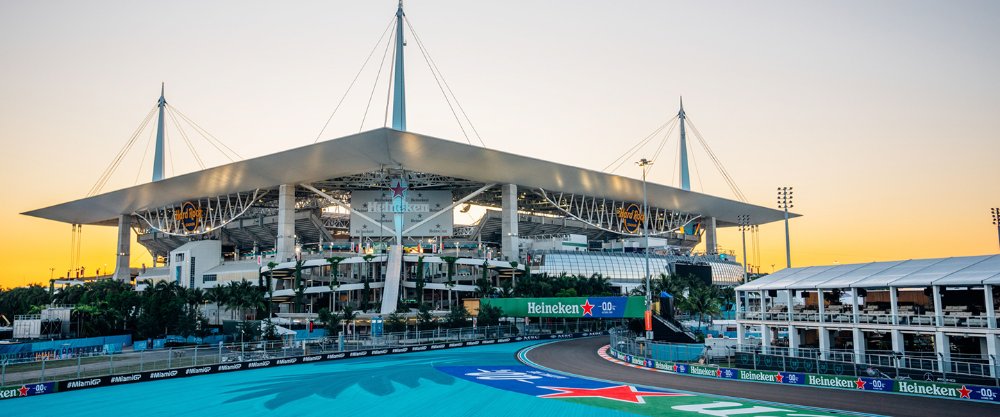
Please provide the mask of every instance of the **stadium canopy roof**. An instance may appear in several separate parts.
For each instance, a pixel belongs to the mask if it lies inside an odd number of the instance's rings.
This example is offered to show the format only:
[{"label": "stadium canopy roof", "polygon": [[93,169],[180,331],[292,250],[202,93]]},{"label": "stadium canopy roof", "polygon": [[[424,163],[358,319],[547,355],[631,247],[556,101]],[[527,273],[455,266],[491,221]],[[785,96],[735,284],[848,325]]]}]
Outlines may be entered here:
[{"label": "stadium canopy roof", "polygon": [[[642,201],[642,184],[640,180],[503,152],[413,133],[382,128],[374,130],[194,172],[30,211],[22,214],[63,222],[78,224],[116,224],[118,216],[178,203],[194,198],[273,188],[283,184],[311,183],[385,169],[400,169],[483,183],[514,184],[523,187],[625,201]],[[749,215],[755,225],[783,219],[783,211],[648,182],[649,206],[716,218],[720,226],[738,225],[737,215]]]},{"label": "stadium canopy roof", "polygon": [[970,286],[986,284],[1000,284],[1000,255],[974,256],[867,263],[830,266],[817,266],[785,269],[737,287],[738,291],[826,289],[843,288],[924,287],[933,285],[944,286]]}]

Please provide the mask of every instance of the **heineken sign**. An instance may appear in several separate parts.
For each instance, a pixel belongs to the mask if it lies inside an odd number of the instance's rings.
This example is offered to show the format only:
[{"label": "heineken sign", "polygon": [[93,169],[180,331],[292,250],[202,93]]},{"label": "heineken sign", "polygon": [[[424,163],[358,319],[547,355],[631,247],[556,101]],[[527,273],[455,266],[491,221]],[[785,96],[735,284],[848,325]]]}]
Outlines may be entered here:
[{"label": "heineken sign", "polygon": [[643,297],[564,297],[560,298],[522,298],[480,299],[481,304],[499,307],[505,316],[520,317],[580,318],[640,318],[644,316],[645,306]]},{"label": "heineken sign", "polygon": [[625,354],[608,348],[607,355],[622,361],[671,373],[766,383],[804,385],[817,387],[913,394],[930,397],[938,397],[996,402],[1000,400],[1000,387],[981,386],[906,380],[894,380],[886,378],[814,374],[804,373],[741,369],[695,365],[688,365],[666,361],[650,360]]}]

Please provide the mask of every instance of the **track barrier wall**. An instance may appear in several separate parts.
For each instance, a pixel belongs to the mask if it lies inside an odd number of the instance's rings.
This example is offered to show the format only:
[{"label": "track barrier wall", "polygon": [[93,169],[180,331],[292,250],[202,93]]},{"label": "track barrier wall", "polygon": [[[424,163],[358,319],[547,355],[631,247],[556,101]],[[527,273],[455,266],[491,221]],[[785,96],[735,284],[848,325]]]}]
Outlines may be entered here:
[{"label": "track barrier wall", "polygon": [[606,335],[608,331],[593,331],[574,333],[523,335],[486,339],[459,341],[443,341],[435,343],[405,346],[387,346],[368,349],[315,354],[218,363],[209,365],[174,368],[64,380],[56,382],[30,383],[17,386],[0,387],[0,400],[92,388],[142,382],[253,369],[354,358],[448,349],[484,345],[539,340],[556,340]]},{"label": "track barrier wall", "polygon": [[809,386],[830,388],[899,393],[932,397],[995,402],[1000,402],[1000,388],[996,387],[911,380],[897,380],[873,377],[828,375],[796,372],[788,372],[717,367],[652,359],[632,355],[615,350],[613,346],[606,351],[610,357],[635,366],[654,369],[670,373],[755,382]]}]

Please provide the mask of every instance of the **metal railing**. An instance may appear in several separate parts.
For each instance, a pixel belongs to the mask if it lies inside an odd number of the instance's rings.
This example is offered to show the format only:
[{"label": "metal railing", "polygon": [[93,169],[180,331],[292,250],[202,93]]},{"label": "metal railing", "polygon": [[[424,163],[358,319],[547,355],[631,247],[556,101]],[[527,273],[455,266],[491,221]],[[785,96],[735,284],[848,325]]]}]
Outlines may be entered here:
[{"label": "metal railing", "polygon": [[858,376],[880,376],[897,379],[967,380],[972,379],[979,381],[992,379],[995,384],[1000,385],[1000,366],[990,365],[990,360],[977,355],[953,354],[949,361],[943,361],[941,356],[933,352],[911,352],[903,353],[888,351],[866,351],[857,362],[854,351],[836,349],[824,350],[813,348],[797,348],[794,352],[788,347],[775,346],[765,347],[757,345],[737,345],[736,352],[751,357],[753,361],[737,360],[737,366],[794,372],[805,372],[828,373]]},{"label": "metal railing", "polygon": [[623,328],[609,329],[610,339],[610,346],[616,351],[627,354],[652,359],[668,361],[691,362],[703,358],[706,348],[704,344],[690,344],[658,342],[646,340],[638,340],[635,334]]},{"label": "metal railing", "polygon": [[[874,313],[859,313],[856,321],[852,312],[835,312],[825,311],[821,316],[818,311],[806,310],[792,311],[791,318],[786,311],[752,311],[738,312],[735,318],[745,320],[780,321],[789,321],[840,324],[879,324],[909,326],[947,327],[979,329],[989,327],[989,320],[986,315],[944,314],[936,317],[933,313],[923,314],[897,314],[895,323],[893,323],[891,313],[887,311]],[[1000,319],[996,325],[1000,328]]]},{"label": "metal railing", "polygon": [[289,343],[278,341],[259,341],[140,351],[127,351],[122,353],[82,355],[65,358],[52,358],[44,357],[37,361],[14,363],[8,360],[0,360],[0,386],[7,386],[104,376],[118,374],[150,371],[233,362],[341,352],[356,350],[498,338],[516,336],[604,331],[620,323],[616,321],[596,321],[574,322],[530,325],[510,324],[449,329],[441,328],[420,331],[412,330],[375,336],[358,334],[300,340]]}]

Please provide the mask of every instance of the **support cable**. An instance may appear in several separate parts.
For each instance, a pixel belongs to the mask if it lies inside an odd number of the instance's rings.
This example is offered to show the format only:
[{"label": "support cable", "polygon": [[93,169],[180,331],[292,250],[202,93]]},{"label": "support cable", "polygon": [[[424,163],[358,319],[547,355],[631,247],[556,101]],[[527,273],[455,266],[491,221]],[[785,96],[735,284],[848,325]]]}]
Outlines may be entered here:
[{"label": "support cable", "polygon": [[134,185],[138,185],[140,177],[142,173],[142,168],[145,164],[145,160],[149,153],[149,149],[152,147],[153,141],[153,134],[154,132],[151,128],[147,140],[147,144],[144,151],[143,156],[140,162],[139,169],[137,170]]},{"label": "support cable", "polygon": [[413,34],[414,38],[417,42],[417,46],[421,53],[432,74],[436,83],[456,121],[460,128],[460,129],[468,144],[472,144],[463,124],[454,107],[451,102],[451,100],[442,85],[442,82],[434,68],[431,64],[426,51],[423,47],[421,43],[410,25],[408,20],[405,21],[410,28],[411,34]]},{"label": "support cable", "polygon": [[[385,64],[385,60],[389,49],[388,41],[380,64],[378,72],[376,76],[374,84],[367,103],[361,124],[359,128],[359,132],[363,131],[364,124],[366,120],[375,91],[376,91],[378,82],[382,71]],[[388,40],[391,40],[391,36]]]},{"label": "support cable", "polygon": [[[637,152],[651,140],[675,121],[678,118],[675,116],[658,127],[652,132],[646,136],[637,143],[627,150],[621,155],[606,166],[602,171],[608,173],[617,171],[624,163],[629,161],[634,155]],[[613,166],[614,168],[609,171]]]},{"label": "support cable", "polygon": [[317,143],[339,109],[359,78],[361,74],[367,66],[368,63],[371,58],[395,21],[395,15],[390,21],[386,28],[366,58],[361,67],[338,102],[333,111],[325,123],[313,143]]},{"label": "support cable", "polygon": [[177,116],[180,116],[182,120],[188,124],[210,144],[226,157],[231,162],[244,159],[239,154],[220,140],[196,123],[175,107],[167,103],[167,108]]},{"label": "support cable", "polygon": [[196,162],[199,166],[201,170],[205,170],[205,166],[204,162],[193,146],[185,131],[181,127],[179,123],[178,118],[171,111],[167,113],[171,116],[170,120],[173,124],[184,142],[192,154]]},{"label": "support cable", "polygon": [[718,158],[705,141],[699,131],[688,116],[688,122],[692,128],[692,130],[695,134],[695,136],[698,141],[706,151],[717,168],[720,172],[727,183],[738,199],[743,202],[747,202],[747,198],[738,187],[734,179],[729,174]]},{"label": "support cable", "polygon": [[[453,92],[439,68],[413,27],[408,17],[404,14],[404,19],[419,48],[432,71],[432,74],[437,73],[435,77],[439,76],[445,88],[450,95],[475,136],[482,146],[486,147],[485,142],[480,135],[455,94]],[[467,142],[471,143],[466,135]],[[466,132],[463,127],[463,134]],[[446,99],[447,102],[447,94]]]},{"label": "support cable", "polygon": [[124,157],[134,144],[139,135],[145,128],[156,112],[157,107],[153,106],[142,122],[134,131],[130,138],[105,169],[97,181],[88,192],[87,197],[92,196],[101,191],[114,172],[116,171]]}]

